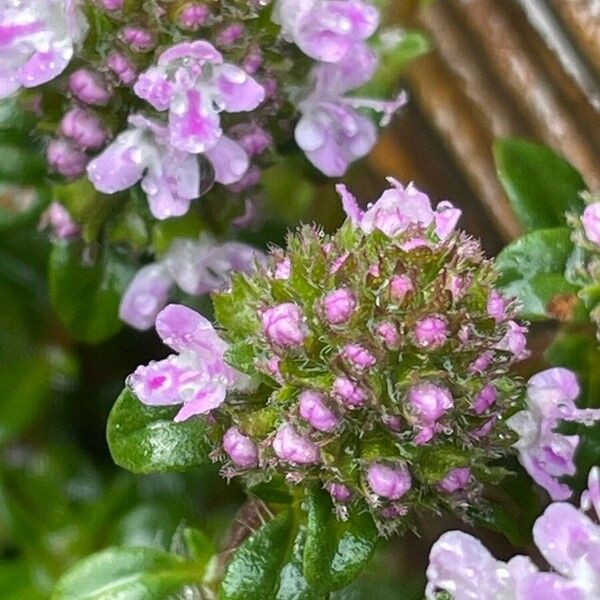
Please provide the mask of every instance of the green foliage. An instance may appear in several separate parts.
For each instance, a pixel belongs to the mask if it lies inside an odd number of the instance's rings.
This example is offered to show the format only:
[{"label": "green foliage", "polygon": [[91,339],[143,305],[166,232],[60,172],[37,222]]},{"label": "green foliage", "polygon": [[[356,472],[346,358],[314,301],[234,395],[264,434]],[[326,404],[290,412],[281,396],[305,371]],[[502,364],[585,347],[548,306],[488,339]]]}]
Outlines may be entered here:
[{"label": "green foliage", "polygon": [[[565,274],[566,265],[574,248],[570,238],[570,232],[566,227],[533,231],[516,240],[501,251],[496,260],[496,269],[500,272],[499,286],[508,297],[514,296],[518,300],[522,317],[529,319],[542,319],[551,317],[549,310],[551,301],[564,295],[573,297],[580,288],[566,281]],[[581,303],[577,302],[573,309],[573,317],[586,316]]]},{"label": "green foliage", "polygon": [[328,493],[320,489],[310,489],[307,495],[306,504],[307,516],[306,539],[303,560],[304,574],[308,582],[316,589],[323,591],[331,591],[338,590],[350,584],[367,565],[375,549],[378,538],[377,530],[369,513],[352,514],[347,521],[341,521],[335,518],[333,504]]},{"label": "green foliage", "polygon": [[86,248],[82,242],[57,242],[53,247],[50,259],[50,272],[49,276],[51,300],[56,312],[73,337],[87,343],[98,343],[107,339],[119,331],[122,325],[118,315],[119,304],[123,293],[133,274],[131,267],[117,257],[115,253],[109,249],[98,249],[98,255],[87,264],[85,256]]},{"label": "green foliage", "polygon": [[201,580],[203,568],[175,554],[156,549],[155,548],[110,548],[81,561],[59,581],[52,596],[52,600],[115,600],[120,597],[129,600],[163,600],[171,595],[183,592],[188,586]]},{"label": "green foliage", "polygon": [[584,207],[580,194],[586,187],[581,175],[565,160],[550,149],[522,139],[506,138],[495,143],[494,154],[499,178],[505,189],[515,213],[524,229],[528,231],[565,226],[565,212],[570,211],[581,213]]},{"label": "green foliage", "polygon": [[47,167],[43,152],[38,148],[32,148],[32,140],[28,135],[14,129],[4,130],[0,129],[0,155],[2,159],[0,163],[0,182],[27,185],[40,183],[46,174]]},{"label": "green foliage", "polygon": [[188,470],[211,464],[209,454],[215,443],[211,436],[211,429],[203,418],[192,418],[177,424],[172,420],[178,409],[173,407],[147,407],[141,403],[129,389],[125,389],[118,398],[109,416],[107,428],[107,438],[112,457],[116,464],[135,473],[146,473]]}]

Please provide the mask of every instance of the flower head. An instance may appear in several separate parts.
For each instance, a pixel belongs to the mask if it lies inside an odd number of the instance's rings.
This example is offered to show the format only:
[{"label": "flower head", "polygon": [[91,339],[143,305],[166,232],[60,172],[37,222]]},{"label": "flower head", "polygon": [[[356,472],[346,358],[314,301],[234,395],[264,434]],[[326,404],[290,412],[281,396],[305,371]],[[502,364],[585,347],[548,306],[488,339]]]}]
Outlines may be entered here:
[{"label": "flower head", "polygon": [[[398,229],[363,228],[361,221],[349,219],[336,234],[329,236],[308,226],[290,237],[287,251],[273,250],[266,263],[243,275],[233,275],[231,287],[213,296],[220,335],[235,350],[223,355],[231,368],[250,374],[260,387],[249,393],[238,390],[210,409],[219,439],[232,427],[249,439],[257,450],[256,467],[241,467],[229,454],[215,451],[227,477],[240,476],[253,485],[280,475],[292,485],[312,485],[345,493],[330,492],[341,516],[355,510],[369,510],[383,534],[410,525],[414,512],[424,505],[436,510],[445,506],[464,511],[464,495],[483,504],[477,493],[489,476],[488,463],[509,450],[515,438],[502,419],[518,400],[522,387],[506,373],[517,357],[497,347],[507,333],[514,315],[512,305],[507,302],[506,317],[498,322],[488,316],[487,306],[497,275],[470,238],[453,231],[438,232],[435,211],[423,204],[424,219],[419,212]],[[391,282],[403,275],[412,283],[401,299],[390,294]],[[465,281],[461,295],[455,298],[446,285],[452,275]],[[496,390],[494,401],[478,399],[488,384]],[[476,373],[469,368],[484,353],[489,359]],[[416,247],[412,243],[416,238],[424,242]],[[471,333],[466,337],[459,334],[466,328]],[[418,323],[424,331],[415,336]],[[410,195],[397,200],[410,202]],[[480,403],[487,405],[479,415]]]}]

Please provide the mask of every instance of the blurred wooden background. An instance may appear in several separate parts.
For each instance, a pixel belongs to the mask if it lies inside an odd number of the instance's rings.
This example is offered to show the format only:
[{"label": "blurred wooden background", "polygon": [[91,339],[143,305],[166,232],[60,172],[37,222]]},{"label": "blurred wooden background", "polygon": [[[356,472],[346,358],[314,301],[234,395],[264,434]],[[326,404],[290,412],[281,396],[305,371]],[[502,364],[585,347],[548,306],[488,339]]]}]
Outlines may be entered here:
[{"label": "blurred wooden background", "polygon": [[435,0],[425,3],[412,0],[393,0],[393,18],[403,27],[424,29],[432,42],[433,50],[410,66],[404,82],[411,95],[410,105],[386,132],[369,162],[373,176],[392,175],[404,181],[413,180],[439,200],[447,196],[464,209],[464,228],[483,239],[487,250],[493,254],[519,233],[519,228],[496,177],[492,154],[493,139],[509,136],[524,137],[551,146],[576,166],[592,189],[600,188],[600,0]]}]

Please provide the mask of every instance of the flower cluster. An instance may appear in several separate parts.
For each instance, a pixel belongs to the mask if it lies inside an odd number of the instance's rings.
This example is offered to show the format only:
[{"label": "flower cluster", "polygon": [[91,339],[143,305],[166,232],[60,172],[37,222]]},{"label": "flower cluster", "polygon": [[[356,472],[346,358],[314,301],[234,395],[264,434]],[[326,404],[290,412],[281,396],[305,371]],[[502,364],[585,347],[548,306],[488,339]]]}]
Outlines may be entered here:
[{"label": "flower cluster", "polygon": [[[350,91],[373,79],[379,59],[367,43],[379,26],[379,11],[364,0],[277,0],[270,2],[174,2],[167,0],[128,3],[121,0],[3,0],[0,21],[0,44],[3,54],[0,76],[0,99],[24,87],[35,87],[54,79],[51,86],[41,88],[37,105],[44,116],[44,134],[55,125],[55,134],[46,147],[49,167],[70,180],[86,174],[102,194],[119,193],[141,182],[153,214],[158,220],[185,214],[191,203],[215,182],[243,191],[257,184],[261,168],[274,159],[275,145],[285,145],[293,136],[315,166],[328,175],[342,175],[350,162],[367,154],[376,140],[376,125],[360,109],[382,113],[382,125],[405,101],[404,94],[389,102],[347,96]],[[52,104],[52,110],[46,115],[43,107]]]},{"label": "flower cluster", "polygon": [[[407,515],[419,507],[465,509],[480,502],[481,484],[497,476],[490,462],[507,451],[516,438],[505,424],[505,417],[519,409],[520,381],[508,376],[509,366],[526,356],[524,329],[513,321],[514,305],[493,289],[496,278],[492,263],[484,259],[478,242],[454,230],[460,212],[446,201],[432,209],[429,198],[416,188],[391,180],[392,187],[364,213],[344,186],[339,188],[349,219],[334,236],[307,226],[289,238],[288,251],[273,250],[267,261],[248,275],[234,275],[231,289],[213,297],[220,331],[192,328],[165,331],[165,320],[188,313],[188,324],[201,318],[184,307],[170,306],[157,317],[157,330],[181,355],[138,369],[128,382],[140,401],[149,404],[183,403],[183,414],[209,413],[223,440],[213,457],[222,462],[225,477],[241,476],[250,485],[283,477],[290,485],[317,482],[330,492],[341,518],[354,508],[368,506],[383,534],[411,523]],[[195,357],[201,335],[216,342],[214,354],[221,357],[219,369],[198,369],[202,359]],[[209,381],[220,386],[219,402],[199,400],[195,388]],[[252,384],[244,391],[236,384],[244,373]],[[194,366],[177,371],[182,362]]]},{"label": "flower cluster", "polygon": [[426,593],[427,600],[435,600],[441,591],[449,592],[453,600],[477,600],[485,597],[505,600],[593,600],[600,597],[600,526],[584,513],[593,508],[600,520],[600,468],[594,467],[589,474],[589,487],[582,496],[580,510],[568,503],[558,502],[551,504],[535,523],[533,529],[533,538],[538,549],[553,571],[540,571],[529,557],[518,555],[505,562],[495,559],[478,539],[461,531],[449,531],[442,535],[431,548],[430,563],[427,571],[428,583]]},{"label": "flower cluster", "polygon": [[142,267],[132,279],[121,300],[119,315],[122,320],[133,327],[142,330],[148,329],[154,325],[158,313],[166,306],[172,289],[175,285],[186,294],[196,296],[223,289],[228,286],[231,273],[235,271],[244,272],[249,271],[256,261],[262,260],[262,254],[257,250],[240,242],[231,242],[217,243],[209,234],[204,234],[196,241],[186,238],[179,238],[173,241],[169,249],[159,261]]},{"label": "flower cluster", "polygon": [[559,433],[557,429],[561,421],[577,422],[589,425],[600,419],[600,409],[578,409],[574,402],[579,395],[580,390],[575,373],[563,368],[553,368],[537,374],[529,380],[527,388],[527,408],[509,418],[506,424],[519,435],[519,440],[515,445],[518,451],[520,462],[537,484],[546,489],[553,500],[564,500],[570,498],[572,491],[567,485],[559,481],[559,477],[576,475],[576,468],[574,458],[579,442],[579,436]]}]

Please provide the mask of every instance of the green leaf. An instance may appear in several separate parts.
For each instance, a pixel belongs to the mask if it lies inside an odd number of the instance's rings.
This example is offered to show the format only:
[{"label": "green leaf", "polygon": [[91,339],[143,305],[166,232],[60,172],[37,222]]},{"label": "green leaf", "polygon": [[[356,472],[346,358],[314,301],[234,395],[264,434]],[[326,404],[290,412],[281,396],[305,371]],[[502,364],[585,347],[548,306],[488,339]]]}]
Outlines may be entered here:
[{"label": "green leaf", "polygon": [[173,418],[178,411],[178,407],[149,407],[141,403],[129,389],[125,389],[118,398],[109,416],[107,428],[107,438],[110,451],[114,461],[120,466],[135,473],[146,473],[190,470],[212,464],[209,455],[216,442],[211,439],[211,428],[203,417],[194,417],[180,423],[174,423]]},{"label": "green leaf", "polygon": [[0,167],[0,182],[14,183],[25,185],[40,183],[46,173],[47,169],[44,155],[28,135],[12,128],[11,130],[0,130]]},{"label": "green leaf", "polygon": [[307,527],[307,534],[304,552],[304,574],[308,582],[316,589],[323,591],[333,591],[349,585],[363,570],[371,558],[377,543],[377,532],[372,519],[367,513],[354,514],[346,521],[340,521],[335,518],[333,505],[330,496],[324,490],[314,488],[307,493],[306,508],[308,514]]},{"label": "green leaf", "polygon": [[212,540],[203,532],[197,529],[191,528],[186,528],[183,533],[187,549],[192,559],[197,563],[205,567],[210,559],[216,552],[216,548]]},{"label": "green leaf", "polygon": [[232,276],[232,284],[230,292],[217,293],[213,295],[213,302],[215,317],[219,324],[224,328],[230,331],[235,337],[242,338],[246,337],[256,332],[259,326],[256,314],[248,305],[248,299],[255,297],[255,295],[249,284],[242,274],[235,272]]},{"label": "green leaf", "polygon": [[584,205],[579,193],[586,189],[585,183],[579,173],[565,160],[550,149],[522,139],[507,138],[495,142],[494,153],[499,178],[507,194],[515,213],[524,229],[528,231],[556,227],[565,226],[565,213],[570,210],[579,214],[583,211]]},{"label": "green leaf", "polygon": [[58,315],[71,334],[77,339],[89,343],[98,343],[109,338],[120,330],[122,325],[118,315],[119,304],[123,293],[133,273],[132,267],[119,260],[110,250],[101,251],[92,265],[85,264],[83,260],[84,247],[81,242],[59,242],[54,245],[50,258],[50,292],[52,303]]},{"label": "green leaf", "polygon": [[[506,295],[516,297],[521,306],[521,314],[524,318],[535,319],[549,318],[549,302],[560,295],[576,295],[579,288],[567,282],[564,275],[567,262],[573,249],[573,245],[570,239],[570,231],[566,228],[538,230],[521,237],[502,250],[498,256],[495,265],[500,274],[498,285]],[[578,318],[585,316],[585,310],[579,301],[572,314]]]},{"label": "green leaf", "polygon": [[131,547],[133,548],[110,548],[80,561],[59,581],[52,596],[52,600],[163,600],[184,591],[187,586],[200,582],[201,572],[194,564],[177,555],[156,549]]},{"label": "green leaf", "polygon": [[51,380],[52,375],[50,366],[44,357],[31,357],[14,362],[0,368],[0,389],[2,393],[0,397],[0,445],[4,444],[22,432],[36,416],[50,390]]},{"label": "green leaf", "polygon": [[271,600],[275,598],[279,587],[280,575],[288,554],[292,529],[292,519],[289,511],[284,511],[266,523],[246,539],[233,555],[228,565],[221,585],[220,596],[222,600]]}]

